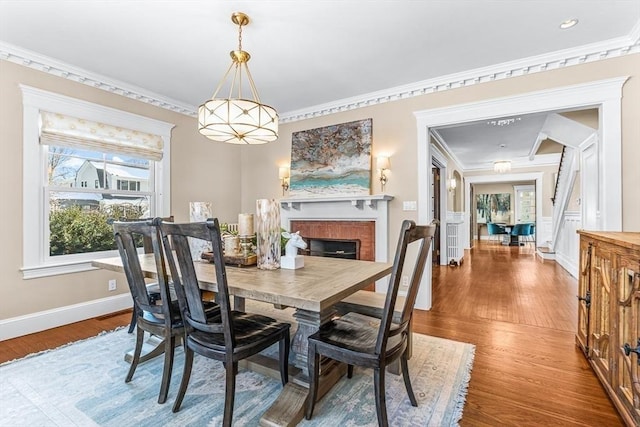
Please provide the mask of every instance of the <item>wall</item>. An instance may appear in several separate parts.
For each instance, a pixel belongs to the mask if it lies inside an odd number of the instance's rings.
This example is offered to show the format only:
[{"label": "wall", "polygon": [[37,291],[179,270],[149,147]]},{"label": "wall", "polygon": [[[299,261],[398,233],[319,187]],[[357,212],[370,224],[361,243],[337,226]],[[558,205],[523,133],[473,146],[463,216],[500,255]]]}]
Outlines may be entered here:
[{"label": "wall", "polygon": [[[141,115],[175,124],[172,134],[171,163],[171,212],[177,221],[189,221],[189,201],[212,201],[221,219],[228,220],[238,214],[240,203],[240,149],[236,146],[211,142],[199,135],[195,119],[101,90],[5,61],[0,60],[0,139],[3,149],[0,179],[6,184],[1,187],[1,198],[4,202],[0,215],[5,242],[0,264],[0,320],[28,315],[46,310],[52,310],[89,301],[129,293],[124,275],[99,270],[87,272],[24,280],[20,271],[22,260],[22,96],[18,84],[22,84]],[[113,292],[107,292],[107,280],[111,278],[118,278],[118,289]]]},{"label": "wall", "polygon": [[[417,200],[417,130],[413,112],[423,110],[490,99],[621,76],[631,76],[623,88],[622,113],[623,231],[640,231],[640,172],[636,160],[640,158],[640,102],[640,53],[620,57],[408,98],[296,122],[281,124],[279,140],[262,146],[240,147],[209,142],[197,133],[195,119],[5,61],[0,60],[0,139],[3,149],[0,177],[3,183],[1,196],[5,203],[0,218],[5,225],[5,250],[0,261],[0,273],[3,278],[0,288],[0,320],[84,302],[113,295],[106,291],[106,281],[115,275],[100,271],[66,275],[25,281],[19,270],[22,263],[22,106],[18,82],[32,86],[176,124],[172,136],[172,196],[171,209],[177,221],[188,220],[188,201],[212,201],[220,219],[232,222],[239,210],[254,212],[256,198],[282,198],[277,165],[290,162],[291,132],[371,117],[373,121],[373,154],[385,152],[391,155],[391,167],[386,192],[396,197],[390,204],[390,236],[397,236],[402,218],[417,219],[417,211],[402,211],[402,200]],[[122,275],[119,280],[118,293],[127,293]],[[374,179],[373,194],[381,193],[379,183]],[[395,237],[391,237],[388,250],[393,254]]]},{"label": "wall", "polygon": [[[373,155],[382,152],[391,154],[391,167],[386,192],[396,197],[390,204],[390,236],[397,236],[402,218],[416,219],[416,212],[406,212],[402,210],[402,201],[417,200],[416,164],[417,142],[417,131],[413,112],[417,111],[502,97],[621,76],[631,76],[623,87],[622,112],[623,231],[640,230],[640,216],[636,215],[640,207],[640,170],[637,166],[637,160],[640,156],[640,129],[637,118],[640,113],[640,53],[622,57],[553,70],[408,98],[281,125],[279,141],[259,147],[246,147],[242,154],[243,169],[242,198],[243,209],[250,209],[260,197],[282,197],[277,176],[277,165],[289,161],[292,132],[367,118],[373,118]],[[544,186],[543,199],[550,199],[551,185]],[[551,215],[551,205],[543,207],[543,216]],[[374,184],[372,193],[380,193],[379,186]]]}]

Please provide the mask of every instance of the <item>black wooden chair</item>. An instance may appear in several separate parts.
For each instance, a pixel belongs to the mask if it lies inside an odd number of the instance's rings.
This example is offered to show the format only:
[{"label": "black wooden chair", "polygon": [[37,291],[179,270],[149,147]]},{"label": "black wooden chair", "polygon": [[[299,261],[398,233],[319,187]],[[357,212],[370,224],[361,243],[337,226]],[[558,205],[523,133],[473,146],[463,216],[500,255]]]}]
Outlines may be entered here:
[{"label": "black wooden chair", "polygon": [[[374,369],[375,398],[378,422],[380,426],[388,426],[385,397],[385,367],[399,358],[405,386],[412,405],[417,407],[417,401],[413,392],[409,376],[406,352],[411,316],[431,243],[436,229],[436,225],[418,226],[412,221],[405,220],[402,224],[383,312],[380,319],[354,312],[349,313],[322,326],[319,331],[309,337],[308,364],[310,379],[310,387],[306,410],[306,419],[311,419],[318,393],[320,355],[348,364],[348,378],[352,377],[354,365]],[[399,317],[394,320],[394,310],[401,279],[405,275],[409,275],[410,281],[404,306]],[[413,268],[405,268],[405,261],[408,245],[415,242],[418,247]]]},{"label": "black wooden chair", "polygon": [[[160,290],[157,282],[147,283],[149,297],[152,304],[154,304],[160,300]],[[136,321],[139,314],[140,310],[136,305],[134,300],[132,315],[128,331],[128,333],[132,333],[135,329],[136,325]],[[148,254],[153,253],[151,238],[147,236],[143,236],[142,239],[143,251]],[[131,219],[122,217],[117,221],[124,222],[129,222],[152,221],[154,218],[145,218]],[[174,216],[163,218],[163,221],[174,222]],[[113,223],[112,219],[110,223]]]},{"label": "black wooden chair", "polygon": [[[130,382],[140,361],[145,332],[164,338],[164,366],[158,403],[164,403],[167,398],[173,364],[176,339],[184,334],[184,329],[179,309],[178,304],[172,301],[170,288],[165,265],[165,259],[158,228],[149,221],[138,221],[134,222],[113,222],[114,235],[123,264],[124,270],[134,302],[137,327],[136,344],[130,368],[124,382]],[[145,275],[142,270],[138,256],[136,243],[141,237],[148,240],[151,250],[154,255],[157,277],[157,288],[150,288],[145,281]],[[157,289],[160,295],[159,300],[150,294]]]},{"label": "black wooden chair", "polygon": [[[219,224],[217,218],[206,222],[183,224],[162,223],[160,228],[166,251],[169,255],[169,238],[174,253],[167,258],[185,324],[186,339],[184,372],[178,395],[173,407],[173,412],[179,411],[191,374],[194,352],[206,357],[223,362],[226,371],[225,400],[223,426],[230,426],[232,421],[235,391],[235,381],[239,361],[256,354],[274,344],[279,342],[279,364],[281,379],[283,386],[288,380],[288,360],[290,341],[290,325],[265,316],[231,310]],[[200,294],[197,277],[189,245],[188,238],[202,239],[211,243],[216,273],[217,291],[217,301],[220,306],[220,321],[214,322],[206,317]]]}]

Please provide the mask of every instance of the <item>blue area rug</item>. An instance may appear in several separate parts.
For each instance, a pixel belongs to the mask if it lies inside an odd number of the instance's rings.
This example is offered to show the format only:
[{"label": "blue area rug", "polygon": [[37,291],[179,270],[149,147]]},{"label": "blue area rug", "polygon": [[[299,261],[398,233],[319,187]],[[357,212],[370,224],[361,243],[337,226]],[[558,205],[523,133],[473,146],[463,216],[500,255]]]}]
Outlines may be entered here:
[{"label": "blue area rug", "polygon": [[[157,358],[139,366],[132,381],[126,385],[124,381],[129,365],[123,360],[123,355],[134,347],[135,338],[123,329],[0,365],[0,426],[115,426],[221,426],[224,401],[224,372],[220,363],[196,356],[191,381],[180,412],[175,414],[171,412],[182,372],[183,352],[178,349],[168,401],[163,406],[157,403],[163,358]],[[416,409],[410,405],[401,377],[387,373],[387,405],[390,424],[394,426],[456,426],[462,415],[475,349],[473,345],[418,334],[414,334],[414,351],[409,366],[413,386],[419,405]],[[299,424],[306,426],[377,426],[373,393],[372,371],[355,368],[353,379],[343,378],[316,406],[313,419]],[[281,382],[241,368],[237,378],[234,418],[234,426],[257,426],[260,418],[281,391]]]}]

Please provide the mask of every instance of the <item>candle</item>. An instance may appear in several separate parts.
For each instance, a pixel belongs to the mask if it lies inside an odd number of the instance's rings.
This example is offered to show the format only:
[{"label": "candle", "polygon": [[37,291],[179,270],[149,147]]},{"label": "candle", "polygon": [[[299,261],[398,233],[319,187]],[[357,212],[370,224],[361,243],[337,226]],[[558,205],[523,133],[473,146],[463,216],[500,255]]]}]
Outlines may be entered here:
[{"label": "candle", "polygon": [[243,236],[254,235],[254,214],[238,214],[238,234]]},{"label": "candle", "polygon": [[237,236],[229,236],[224,239],[225,249],[225,255],[233,255],[237,253],[238,249],[238,245],[239,241]]}]

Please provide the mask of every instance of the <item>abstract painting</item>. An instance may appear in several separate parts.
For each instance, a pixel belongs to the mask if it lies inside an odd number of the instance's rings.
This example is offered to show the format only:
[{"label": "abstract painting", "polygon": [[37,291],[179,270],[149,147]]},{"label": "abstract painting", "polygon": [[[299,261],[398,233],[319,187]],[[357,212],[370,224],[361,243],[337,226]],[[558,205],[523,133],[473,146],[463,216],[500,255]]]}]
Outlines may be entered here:
[{"label": "abstract painting", "polygon": [[495,194],[477,194],[477,223],[505,222],[509,222],[511,206],[510,199],[511,193],[499,193]]},{"label": "abstract painting", "polygon": [[300,196],[309,197],[331,195],[370,195],[371,170],[372,118],[297,132],[292,135],[291,170],[289,196]]}]

